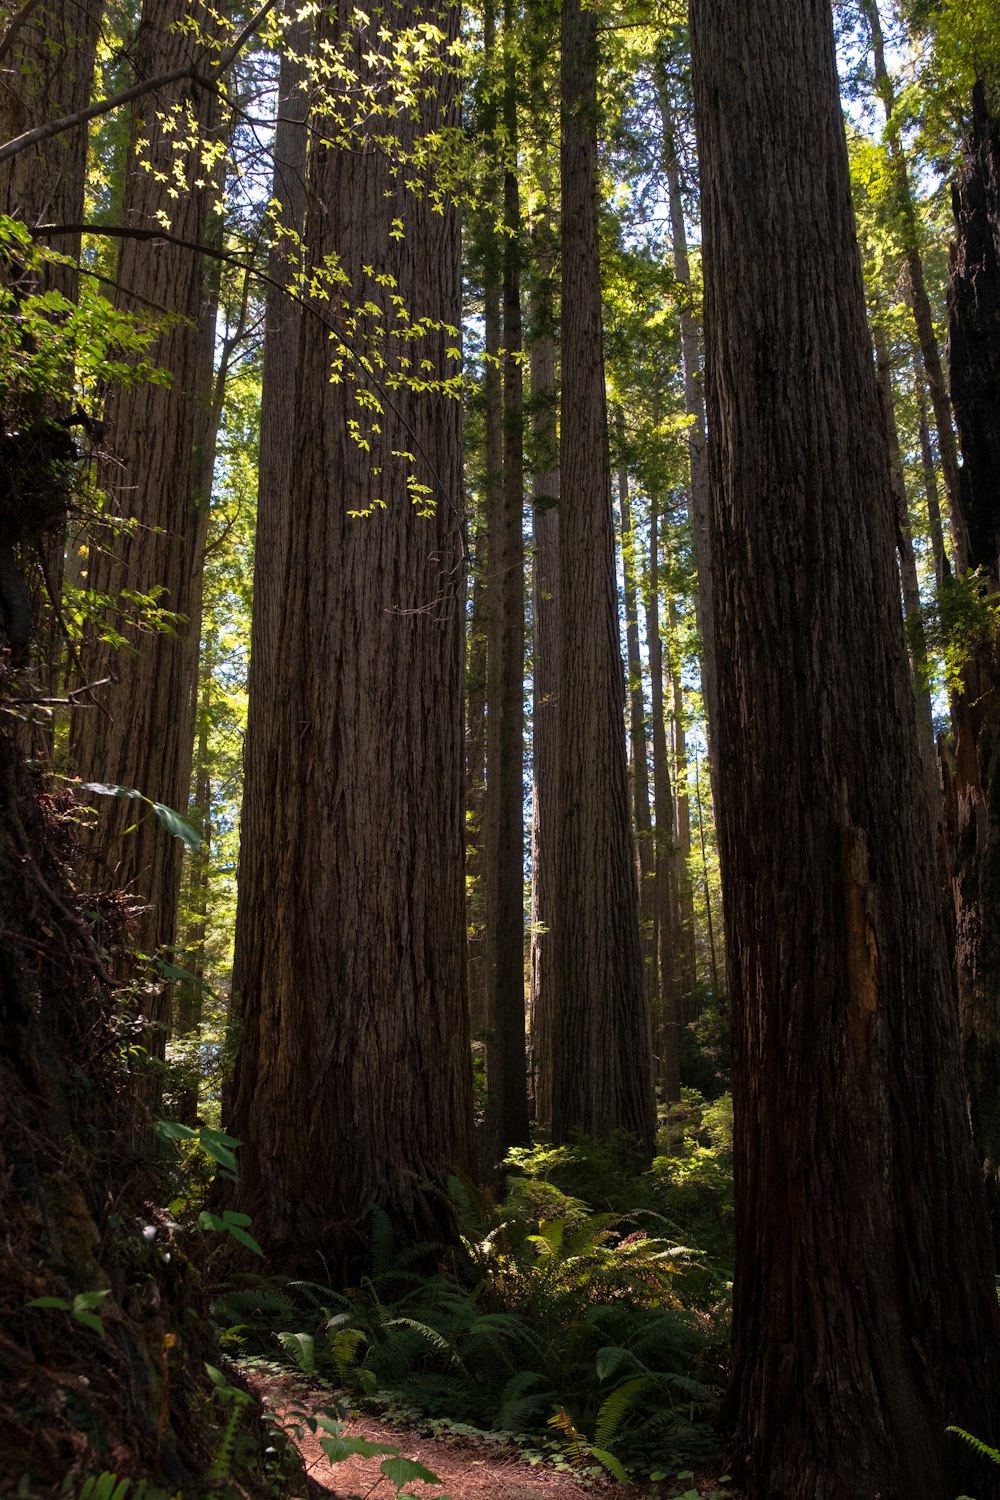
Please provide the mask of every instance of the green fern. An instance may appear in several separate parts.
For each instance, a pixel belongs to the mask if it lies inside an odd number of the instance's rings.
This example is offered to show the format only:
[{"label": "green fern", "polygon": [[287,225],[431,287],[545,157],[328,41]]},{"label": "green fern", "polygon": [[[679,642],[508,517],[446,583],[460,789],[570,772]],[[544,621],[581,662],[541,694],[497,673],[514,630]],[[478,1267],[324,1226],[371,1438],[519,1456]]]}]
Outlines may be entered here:
[{"label": "green fern", "polygon": [[529,1418],[541,1416],[545,1411],[550,1410],[556,1393],[552,1385],[544,1375],[529,1370],[519,1372],[511,1377],[503,1389],[498,1416],[498,1424],[501,1430],[516,1433],[523,1431],[523,1425]]},{"label": "green fern", "polygon": [[594,1431],[594,1443],[597,1448],[604,1450],[610,1449],[625,1414],[633,1403],[638,1394],[647,1384],[646,1376],[637,1376],[617,1387],[606,1399],[599,1410]]},{"label": "green fern", "polygon": [[295,1367],[308,1377],[317,1374],[315,1342],[314,1336],[308,1333],[280,1331],[276,1334],[278,1342]]},{"label": "green fern", "polygon": [[145,1480],[133,1481],[127,1478],[121,1479],[117,1474],[106,1471],[97,1476],[89,1476],[84,1480],[79,1492],[79,1500],[182,1500],[181,1492],[171,1492],[149,1486]]},{"label": "green fern", "polygon": [[945,1431],[957,1435],[983,1457],[1000,1467],[1000,1451],[988,1445],[979,1438],[956,1426],[948,1426]]}]

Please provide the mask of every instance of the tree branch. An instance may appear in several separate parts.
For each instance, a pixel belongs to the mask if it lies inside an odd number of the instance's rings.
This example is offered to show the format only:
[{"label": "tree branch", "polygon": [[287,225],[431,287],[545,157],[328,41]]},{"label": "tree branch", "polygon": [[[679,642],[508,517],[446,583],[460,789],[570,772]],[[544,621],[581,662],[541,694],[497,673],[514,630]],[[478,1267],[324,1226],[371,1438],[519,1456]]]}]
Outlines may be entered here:
[{"label": "tree branch", "polygon": [[[325,317],[315,305],[288,286],[252,265],[252,251],[230,251],[182,238],[162,229],[119,226],[100,226],[89,224],[43,225],[29,229],[33,239],[52,239],[60,236],[86,234],[120,239],[159,240],[240,268],[256,281],[279,291],[304,313],[319,322],[347,351],[356,356],[357,352],[351,342],[331,320]],[[458,526],[465,560],[470,560],[467,536],[467,514],[459,502],[447,493],[435,466],[407,420],[385,387],[372,373],[368,372],[370,385],[412,439],[415,449],[424,460],[431,476],[440,486],[442,495]],[[83,267],[84,274],[96,274]]]},{"label": "tree branch", "polygon": [[26,0],[11,18],[0,39],[0,61],[5,56],[12,46],[15,35],[40,2],[40,0]]},{"label": "tree branch", "polygon": [[[180,81],[187,79],[209,90],[218,91],[218,79],[203,76],[195,63],[134,84],[126,89],[55,121],[51,121],[27,131],[0,146],[0,162],[6,161],[27,148],[82,125],[146,94]],[[235,42],[220,58],[217,67],[219,75],[229,68],[243,47],[276,4],[278,0],[266,0],[240,33]],[[33,0],[27,0],[20,14],[21,20]],[[9,34],[9,28],[0,47],[0,54]]]}]

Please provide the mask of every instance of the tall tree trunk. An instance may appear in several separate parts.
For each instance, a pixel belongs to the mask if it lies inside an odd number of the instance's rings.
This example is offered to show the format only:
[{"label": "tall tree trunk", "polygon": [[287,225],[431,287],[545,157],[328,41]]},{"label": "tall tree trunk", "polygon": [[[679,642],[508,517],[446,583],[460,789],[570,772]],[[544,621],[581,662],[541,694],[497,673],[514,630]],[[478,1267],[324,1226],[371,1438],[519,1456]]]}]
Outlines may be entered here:
[{"label": "tall tree trunk", "polygon": [[532,555],[533,693],[530,1005],[530,1052],[534,1118],[544,1124],[552,1120],[552,1078],[554,1031],[553,917],[557,884],[555,866],[558,807],[558,750],[560,662],[559,521],[560,476],[557,408],[554,288],[556,250],[551,184],[543,183],[543,206],[533,229],[534,266],[530,344],[531,422],[534,472],[532,478],[533,551]]},{"label": "tall tree trunk", "polygon": [[[89,102],[102,9],[100,0],[82,0],[70,7],[43,0],[18,24],[16,11],[6,22],[5,39],[9,42],[0,94],[0,137],[6,141],[53,118],[74,113]],[[0,614],[15,662],[23,655],[44,695],[56,696],[63,648],[62,633],[48,594],[58,599],[62,582],[65,529],[65,506],[57,502],[50,511],[44,507],[29,530],[0,524]],[[33,226],[40,224],[80,225],[83,217],[87,145],[87,130],[77,129],[20,152],[0,169],[0,212]],[[75,303],[78,290],[77,260],[80,248],[80,233],[60,236],[53,245],[69,262],[46,266],[35,290],[56,292]],[[51,720],[20,719],[16,728],[22,753],[45,756],[51,744]],[[47,402],[30,411],[4,413],[12,429],[24,432],[30,424],[71,415]],[[22,539],[16,556],[13,540],[15,529]]]},{"label": "tall tree trunk", "polygon": [[[524,486],[521,307],[520,302],[520,202],[516,172],[508,162],[502,176],[504,238],[502,260],[503,351],[502,356],[502,476],[491,492],[496,502],[487,520],[490,539],[490,592],[493,598],[489,619],[486,798],[487,981],[489,989],[489,1023],[486,1054],[488,1135],[491,1160],[483,1166],[493,1170],[511,1146],[526,1144],[529,1136],[525,1045],[523,783],[524,548],[523,541]],[[504,0],[502,54],[504,139],[507,151],[516,154],[518,138],[513,0]]]},{"label": "tall tree trunk", "polygon": [[[618,487],[626,627],[629,729],[631,747],[632,795],[636,836],[640,928],[646,1005],[651,1015],[657,988],[657,968],[655,908],[655,857],[650,802],[646,720],[639,639],[636,542],[631,509],[628,472],[623,460],[618,475]],[[616,415],[619,443],[624,440],[624,419],[620,409]]]},{"label": "tall tree trunk", "polygon": [[894,115],[896,104],[894,87],[886,66],[884,42],[878,0],[861,0],[861,7],[869,25],[872,41],[875,86],[884,106],[889,157],[896,179],[911,305],[938,434],[938,447],[942,474],[952,527],[954,552],[957,570],[963,573],[967,565],[968,542],[959,503],[958,459],[949,397],[933,322],[933,315],[926,287],[920,248],[920,228],[912,195],[908,162]]},{"label": "tall tree trunk", "polygon": [[654,1024],[654,1049],[657,1079],[665,1099],[675,1101],[680,1098],[680,1017],[678,969],[677,914],[674,886],[675,854],[674,807],[666,727],[662,640],[659,616],[659,567],[658,502],[654,495],[650,507],[649,577],[646,604],[646,630],[650,669],[655,829],[655,873],[654,877],[658,982]]},{"label": "tall tree trunk", "polygon": [[[72,759],[84,780],[123,784],[175,809],[186,807],[191,771],[203,555],[207,529],[209,496],[200,492],[207,410],[211,403],[215,321],[201,256],[174,244],[124,239],[118,262],[119,304],[127,308],[162,307],[176,319],[156,343],[153,358],[173,373],[169,386],[146,384],[112,393],[107,419],[117,463],[104,471],[111,515],[128,517],[129,525],[99,538],[89,553],[86,585],[98,594],[117,597],[121,589],[147,595],[163,590],[159,603],[179,616],[176,632],[135,632],[114,615],[111,621],[135,649],[116,649],[94,635],[80,652],[89,680],[111,679],[96,708],[76,715],[71,732]],[[185,129],[209,139],[215,128],[216,96],[187,82],[143,97],[133,108],[124,207],[125,228],[150,229],[168,213],[173,234],[190,243],[205,243],[214,206],[214,182],[198,183],[205,171],[199,152],[177,153]],[[94,879],[110,878],[139,894],[145,906],[135,941],[147,954],[174,941],[182,849],[148,812],[136,819],[136,805],[126,799],[102,800],[93,836]],[[134,51],[140,77],[151,77],[199,58],[205,45],[177,26],[192,13],[188,0],[146,0]],[[157,995],[150,1019],[158,1025],[147,1043],[160,1055],[169,1015],[167,996]],[[183,174],[185,189],[172,196],[174,170]]]},{"label": "tall tree trunk", "polygon": [[934,566],[936,590],[939,602],[945,579],[951,571],[945,547],[935,462],[931,443],[925,392],[926,380],[918,349],[913,350],[913,387],[918,419],[918,438],[921,456],[921,464],[928,514],[928,528]]},{"label": "tall tree trunk", "polygon": [[[4,84],[0,92],[0,135],[5,142],[54,118],[75,113],[89,103],[102,10],[101,0],[74,0],[73,4],[41,0],[12,32],[19,6],[5,21],[5,35],[11,41],[4,62]],[[76,128],[20,152],[0,168],[0,211],[30,224],[80,225],[83,215],[88,138],[86,128]],[[78,277],[74,264],[48,266],[45,279],[47,289],[58,290],[71,301],[76,299]],[[59,237],[55,248],[74,261],[79,256],[80,234]]]},{"label": "tall tree trunk", "polygon": [[489,547],[485,515],[480,513],[475,528],[472,568],[472,591],[466,660],[466,731],[465,752],[466,808],[467,960],[470,1023],[472,1039],[482,1040],[487,1029],[486,978],[484,946],[484,901],[485,871],[483,841],[486,770],[487,610],[487,579]]},{"label": "tall tree trunk", "polygon": [[597,196],[597,15],[578,0],[564,0],[562,14],[562,373],[560,575],[562,613],[560,707],[558,885],[555,919],[556,1019],[554,1065],[553,1133],[559,1140],[578,1129],[600,1139],[621,1128],[632,1133],[646,1153],[652,1150],[655,1123],[628,799],[624,730],[624,686],[620,651],[602,339]]},{"label": "tall tree trunk", "polygon": [[909,656],[916,705],[921,754],[925,765],[931,809],[939,805],[937,767],[929,677],[929,664],[911,527],[893,399],[890,357],[883,330],[876,320],[873,325],[878,386],[891,466],[892,488],[896,519],[896,542]]},{"label": "tall tree trunk", "polygon": [[[400,167],[429,132],[457,124],[455,74],[429,56],[411,109],[382,116],[377,141],[359,120],[347,145],[329,142],[345,97],[334,92],[313,124],[306,231],[308,265],[321,284],[298,331],[294,380],[297,422],[283,437],[295,447],[289,493],[259,492],[260,515],[276,545],[257,554],[241,868],[234,975],[242,1026],[230,1121],[243,1146],[239,1197],[279,1264],[312,1265],[321,1252],[345,1272],[358,1267],[363,1221],[373,1201],[415,1232],[437,1231],[447,1214],[435,1189],[452,1169],[473,1171],[472,1104],[465,969],[462,704],[464,601],[459,410],[449,388],[415,391],[404,372],[428,359],[436,382],[453,376],[460,309],[459,218],[452,201],[408,191]],[[316,46],[348,46],[355,73],[388,111],[394,53],[418,21],[441,27],[441,56],[456,38],[459,14],[451,5],[394,4],[383,13],[384,40],[359,33],[358,15],[345,1],[316,19]],[[322,269],[333,255],[347,279],[334,289],[359,355],[385,362],[385,380],[399,384],[389,399],[331,338]],[[380,342],[379,328],[396,316],[395,295],[426,334]],[[369,324],[358,309],[367,302],[383,309]],[[329,377],[339,347],[344,362],[339,383]]]},{"label": "tall tree trunk", "polygon": [[[494,552],[502,553],[504,538],[504,442],[502,345],[503,255],[497,224],[502,216],[502,175],[496,159],[497,109],[495,92],[497,14],[495,0],[485,0],[483,23],[486,94],[482,109],[483,145],[487,155],[485,197],[480,226],[483,238],[484,399],[485,403],[483,515],[477,542],[478,605],[484,633],[481,652],[483,671],[483,744],[482,781],[471,830],[476,845],[472,864],[476,880],[470,894],[470,1009],[473,1036],[483,1040],[488,1053],[493,1018],[496,968],[495,913],[497,871],[490,863],[499,832],[495,824],[500,804],[489,788],[489,762],[496,757],[500,731],[500,712],[496,701],[503,626],[503,573],[494,566]],[[491,699],[497,711],[491,716]]]},{"label": "tall tree trunk", "polygon": [[674,768],[674,885],[677,912],[679,1003],[680,1020],[684,1023],[697,1019],[698,1007],[693,891],[690,874],[691,836],[686,715],[681,677],[676,603],[672,594],[667,603],[670,647],[668,655],[668,670],[671,692],[671,712]]},{"label": "tall tree trunk", "polygon": [[[977,1147],[988,1194],[996,1244],[1000,1247],[1000,937],[996,917],[1000,904],[1000,682],[994,637],[979,642],[964,670],[962,688],[952,701],[956,730],[955,767],[948,797],[956,916],[956,948],[961,1032]],[[994,602],[1000,586],[1000,126],[990,115],[981,83],[974,93],[973,125],[959,182],[953,195],[958,240],[952,249],[949,300],[951,381],[963,459],[960,475],[960,502],[969,540],[969,566],[981,569]]]},{"label": "tall tree trunk", "polygon": [[709,950],[710,970],[713,1000],[717,1003],[721,996],[719,967],[716,942],[705,833],[705,816],[701,795],[700,762],[696,760],[695,773],[696,804],[697,808],[703,885],[706,914],[706,932]]},{"label": "tall tree trunk", "polygon": [[698,585],[696,596],[696,616],[699,632],[702,687],[710,747],[717,712],[717,671],[712,602],[712,570],[704,394],[702,382],[699,325],[693,302],[693,290],[675,126],[665,57],[662,48],[657,57],[656,78],[657,104],[661,122],[662,164],[666,181],[671,230],[671,253],[674,276],[682,290],[679,318],[684,386],[684,412],[689,419],[688,444],[690,471],[690,501],[692,536]]},{"label": "tall tree trunk", "polygon": [[965,1482],[962,1446],[944,1434],[950,1421],[977,1433],[997,1433],[997,1315],[991,1246],[970,1141],[957,1024],[897,585],[891,474],[868,337],[829,5],[823,0],[694,0],[691,53],[701,162],[716,635],[720,673],[719,778],[728,795],[718,810],[734,1032],[736,1235],[733,1366],[727,1405],[750,1500],[909,1500],[915,1495],[951,1496]]},{"label": "tall tree trunk", "polygon": [[[196,735],[189,819],[200,834],[201,842],[190,861],[185,886],[185,902],[188,918],[182,941],[181,961],[189,976],[178,980],[175,991],[172,1033],[179,1040],[196,1038],[202,1019],[210,890],[212,831],[212,783],[209,764],[209,725],[213,679],[213,651],[207,647],[200,652]],[[200,1071],[189,1057],[187,1082],[175,1104],[176,1118],[193,1127],[197,1121]]]}]

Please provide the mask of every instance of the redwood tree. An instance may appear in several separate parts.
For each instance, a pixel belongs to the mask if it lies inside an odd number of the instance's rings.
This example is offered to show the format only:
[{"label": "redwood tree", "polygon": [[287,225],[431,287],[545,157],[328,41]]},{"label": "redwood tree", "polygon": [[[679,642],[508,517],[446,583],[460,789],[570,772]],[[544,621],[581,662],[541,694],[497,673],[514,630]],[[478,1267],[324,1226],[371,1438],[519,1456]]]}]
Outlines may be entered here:
[{"label": "redwood tree", "polygon": [[[956,916],[956,951],[962,1040],[979,1155],[988,1192],[996,1242],[1000,1243],[1000,940],[996,917],[1000,892],[1000,692],[995,637],[987,631],[965,665],[961,690],[952,700],[956,732],[954,772],[947,784]],[[968,537],[970,566],[981,571],[981,585],[995,599],[1000,587],[1000,124],[992,118],[981,83],[975,93],[972,126],[961,177],[953,194],[958,240],[953,249],[949,295],[951,383],[963,458],[959,476],[959,502]]]},{"label": "redwood tree", "polygon": [[693,69],[701,159],[714,602],[719,674],[719,824],[733,1013],[737,1257],[732,1375],[727,1405],[751,1500],[898,1500],[957,1492],[959,1445],[943,1431],[950,1421],[995,1440],[997,1432],[997,1314],[988,1231],[970,1145],[957,1026],[896,580],[892,481],[866,326],[829,6],[824,0],[696,0],[692,8]]},{"label": "redwood tree", "polygon": [[[457,123],[456,85],[445,48],[455,39],[459,11],[446,0],[421,10],[406,0],[385,9],[380,37],[365,35],[348,0],[317,18],[317,56],[336,49],[363,86],[358,91],[332,81],[311,121],[305,239],[311,293],[294,352],[295,427],[265,429],[268,442],[289,444],[295,462],[262,464],[260,524],[269,546],[257,550],[234,989],[242,1030],[229,1123],[242,1141],[240,1195],[260,1237],[283,1263],[312,1263],[320,1251],[342,1265],[357,1253],[363,1220],[373,1200],[419,1233],[441,1217],[438,1187],[453,1167],[472,1170],[472,1108],[464,945],[462,673],[464,607],[459,406],[449,389],[417,390],[406,374],[428,360],[435,383],[454,371],[460,289],[458,216],[442,180],[425,167],[424,191],[410,190],[424,136]],[[440,64],[432,53],[416,81],[397,72],[407,28],[426,21],[444,33]],[[410,336],[380,340],[381,327],[410,329]],[[331,380],[331,359],[340,358],[340,381]],[[285,486],[263,482],[282,472]]]},{"label": "redwood tree", "polygon": [[553,910],[555,1002],[552,1130],[557,1140],[578,1129],[603,1139],[618,1128],[628,1131],[651,1150],[655,1124],[638,921],[638,904],[629,813],[624,725],[624,676],[620,650],[607,414],[603,363],[597,192],[597,15],[578,0],[563,0],[561,177],[562,189],[562,363],[560,544],[561,675],[557,859],[558,881]]},{"label": "redwood tree", "polygon": [[[117,303],[140,316],[154,308],[169,315],[151,357],[172,373],[168,384],[146,383],[111,393],[108,410],[108,444],[116,459],[101,474],[108,497],[108,523],[92,540],[80,579],[87,589],[114,602],[126,591],[151,596],[178,617],[173,631],[134,628],[115,607],[110,623],[128,642],[121,650],[95,631],[80,650],[88,681],[98,683],[93,704],[72,719],[72,758],[84,780],[125,785],[173,808],[186,809],[191,775],[203,558],[210,500],[198,483],[212,397],[215,303],[206,284],[204,258],[188,247],[205,243],[217,188],[211,155],[218,111],[217,95],[186,80],[145,95],[132,106],[123,208],[124,228],[138,233],[123,239],[117,265]],[[148,814],[137,819],[135,801],[102,799],[93,837],[95,882],[110,878],[136,892],[145,907],[137,943],[146,953],[174,941],[182,848]],[[209,29],[209,12],[187,0],[146,0],[131,53],[141,80],[212,57],[208,42],[177,28],[191,18]],[[143,238],[166,218],[180,244]],[[170,1018],[162,996],[154,1019],[164,1023]]]}]

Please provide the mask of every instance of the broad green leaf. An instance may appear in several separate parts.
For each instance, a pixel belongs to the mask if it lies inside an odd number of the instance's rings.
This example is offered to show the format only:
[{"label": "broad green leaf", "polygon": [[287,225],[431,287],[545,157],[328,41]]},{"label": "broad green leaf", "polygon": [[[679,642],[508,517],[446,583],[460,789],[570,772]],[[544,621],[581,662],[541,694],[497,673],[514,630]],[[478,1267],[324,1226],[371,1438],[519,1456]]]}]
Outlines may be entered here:
[{"label": "broad green leaf", "polygon": [[74,1313],[83,1310],[89,1310],[100,1305],[110,1294],[110,1290],[105,1289],[80,1293],[74,1298],[73,1309]]},{"label": "broad green leaf", "polygon": [[241,1244],[262,1258],[264,1252],[254,1237],[241,1227],[228,1224],[229,1233]]},{"label": "broad green leaf", "polygon": [[397,1450],[390,1445],[379,1444],[364,1439],[339,1436],[320,1438],[320,1445],[331,1463],[337,1463],[353,1456],[372,1457],[382,1454],[394,1454]]},{"label": "broad green leaf", "polygon": [[171,1141],[192,1139],[198,1134],[197,1130],[173,1121],[161,1119],[154,1123],[154,1132],[160,1139]]},{"label": "broad green leaf", "polygon": [[56,1308],[68,1312],[72,1311],[71,1304],[64,1299],[56,1297],[41,1297],[29,1301],[26,1305],[27,1307]]},{"label": "broad green leaf", "polygon": [[144,801],[149,801],[143,794],[136,789],[117,784],[95,783],[81,783],[81,790],[101,795],[136,799]]},{"label": "broad green leaf", "polygon": [[190,850],[195,851],[201,846],[201,836],[193,826],[174,809],[147,797],[137,789],[117,784],[92,782],[94,783],[81,783],[81,790],[97,794],[138,800],[152,808],[159,822],[172,835],[180,838]]},{"label": "broad green leaf", "polygon": [[72,1314],[74,1320],[87,1327],[98,1334],[103,1338],[105,1337],[105,1330],[102,1320],[95,1314],[88,1311],[73,1309]]},{"label": "broad green leaf", "polygon": [[[239,1141],[223,1132],[203,1127],[198,1134],[202,1149],[217,1163],[235,1174],[237,1170],[237,1166],[234,1149],[240,1145]],[[234,1222],[243,1222],[238,1217]],[[227,1212],[226,1217],[228,1222],[230,1216]],[[245,1223],[250,1224],[249,1217]]]},{"label": "broad green leaf", "polygon": [[418,1462],[399,1456],[385,1459],[379,1469],[400,1489],[409,1482],[416,1480],[431,1484],[439,1484],[443,1482],[437,1475]]},{"label": "broad green leaf", "polygon": [[157,818],[168,833],[181,839],[187,848],[193,852],[199,849],[202,841],[201,836],[195,828],[175,810],[159,802],[152,802],[151,805]]}]

